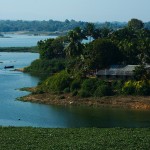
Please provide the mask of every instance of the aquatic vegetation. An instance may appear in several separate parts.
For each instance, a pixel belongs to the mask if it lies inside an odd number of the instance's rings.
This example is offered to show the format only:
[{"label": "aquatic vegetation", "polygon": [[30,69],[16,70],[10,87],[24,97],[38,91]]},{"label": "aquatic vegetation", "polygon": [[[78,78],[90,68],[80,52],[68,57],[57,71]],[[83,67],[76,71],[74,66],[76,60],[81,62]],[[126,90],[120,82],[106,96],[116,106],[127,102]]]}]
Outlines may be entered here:
[{"label": "aquatic vegetation", "polygon": [[0,130],[0,147],[2,150],[15,149],[27,150],[28,149],[37,149],[41,150],[52,149],[58,150],[63,149],[67,150],[72,149],[78,150],[80,149],[84,150],[91,149],[95,150],[104,149],[111,149],[115,150],[122,149],[120,150],[137,149],[148,150],[150,146],[150,129],[134,129],[112,128],[108,129],[102,128],[104,129],[98,128],[86,128],[64,129],[53,129],[31,128],[17,128],[11,127],[7,128],[5,127],[1,127]]}]

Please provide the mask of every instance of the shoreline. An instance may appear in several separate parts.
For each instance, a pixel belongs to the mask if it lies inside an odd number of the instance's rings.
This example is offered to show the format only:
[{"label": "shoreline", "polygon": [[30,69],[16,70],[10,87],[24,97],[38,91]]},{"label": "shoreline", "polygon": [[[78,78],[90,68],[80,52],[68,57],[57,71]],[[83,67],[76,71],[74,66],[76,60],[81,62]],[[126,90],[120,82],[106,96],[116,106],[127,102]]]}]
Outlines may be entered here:
[{"label": "shoreline", "polygon": [[12,70],[15,71],[24,72],[24,68],[18,68],[16,69]]},{"label": "shoreline", "polygon": [[26,52],[35,53],[39,53],[38,48],[36,46],[33,46],[29,47],[0,47],[0,52]]},{"label": "shoreline", "polygon": [[[30,102],[43,104],[52,105],[71,106],[79,106],[98,107],[108,107],[125,108],[139,110],[150,110],[150,96],[111,96],[104,97],[98,98],[93,97],[89,98],[83,98],[77,97],[79,96],[74,97],[70,94],[63,94],[59,95],[46,93],[40,94],[32,94],[32,93],[28,95],[20,98],[17,100],[20,100],[24,102]],[[24,88],[21,90],[25,90],[30,92],[34,92],[35,90],[35,88]]]}]

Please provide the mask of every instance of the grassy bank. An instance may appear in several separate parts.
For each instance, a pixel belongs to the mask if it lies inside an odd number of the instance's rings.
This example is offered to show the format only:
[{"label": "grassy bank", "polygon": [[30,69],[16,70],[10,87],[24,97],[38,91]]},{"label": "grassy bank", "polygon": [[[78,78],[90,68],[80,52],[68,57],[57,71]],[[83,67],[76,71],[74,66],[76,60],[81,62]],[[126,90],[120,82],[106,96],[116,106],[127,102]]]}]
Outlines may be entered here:
[{"label": "grassy bank", "polygon": [[0,130],[0,149],[5,150],[25,150],[29,149],[44,150],[52,149],[59,150],[65,150],[69,149],[72,150],[72,149],[76,150],[80,149],[84,150],[109,149],[134,150],[148,150],[150,147],[150,129],[122,129],[118,128],[114,129],[100,129],[96,128],[62,129],[51,129],[31,128],[27,128],[1,127]]},{"label": "grassy bank", "polygon": [[0,52],[27,52],[38,53],[38,51],[37,47],[0,47]]}]

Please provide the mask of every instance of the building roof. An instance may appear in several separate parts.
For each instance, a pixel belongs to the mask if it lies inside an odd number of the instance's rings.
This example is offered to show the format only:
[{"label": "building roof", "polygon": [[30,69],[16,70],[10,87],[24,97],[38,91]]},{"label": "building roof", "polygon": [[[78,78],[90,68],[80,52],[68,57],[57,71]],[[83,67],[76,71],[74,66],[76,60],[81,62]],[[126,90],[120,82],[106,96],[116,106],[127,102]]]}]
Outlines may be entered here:
[{"label": "building roof", "polygon": [[[115,75],[120,76],[132,76],[133,74],[133,70],[135,70],[135,66],[136,67],[140,65],[113,65],[108,69],[99,70],[96,74],[96,75],[101,76],[106,76],[108,75],[113,76],[117,76]],[[150,65],[146,65],[146,68],[150,68]]]}]

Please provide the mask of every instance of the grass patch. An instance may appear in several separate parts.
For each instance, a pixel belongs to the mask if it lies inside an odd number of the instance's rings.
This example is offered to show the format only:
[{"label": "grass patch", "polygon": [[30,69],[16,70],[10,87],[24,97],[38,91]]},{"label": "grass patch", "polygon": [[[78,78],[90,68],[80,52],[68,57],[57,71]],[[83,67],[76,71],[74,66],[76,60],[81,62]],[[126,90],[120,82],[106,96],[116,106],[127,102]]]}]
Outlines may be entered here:
[{"label": "grass patch", "polygon": [[33,47],[0,47],[0,52],[27,52],[38,53],[39,52],[37,47],[35,46]]},{"label": "grass patch", "polygon": [[76,150],[80,149],[85,150],[91,150],[110,149],[114,149],[119,150],[117,149],[125,150],[129,149],[132,150],[136,149],[137,150],[148,150],[150,147],[150,129],[128,129],[116,128],[110,129],[92,128],[88,128],[66,129],[53,129],[31,128],[26,128],[4,127],[0,127],[0,149],[5,150],[33,150],[31,149],[42,150],[54,149],[57,150]]}]

